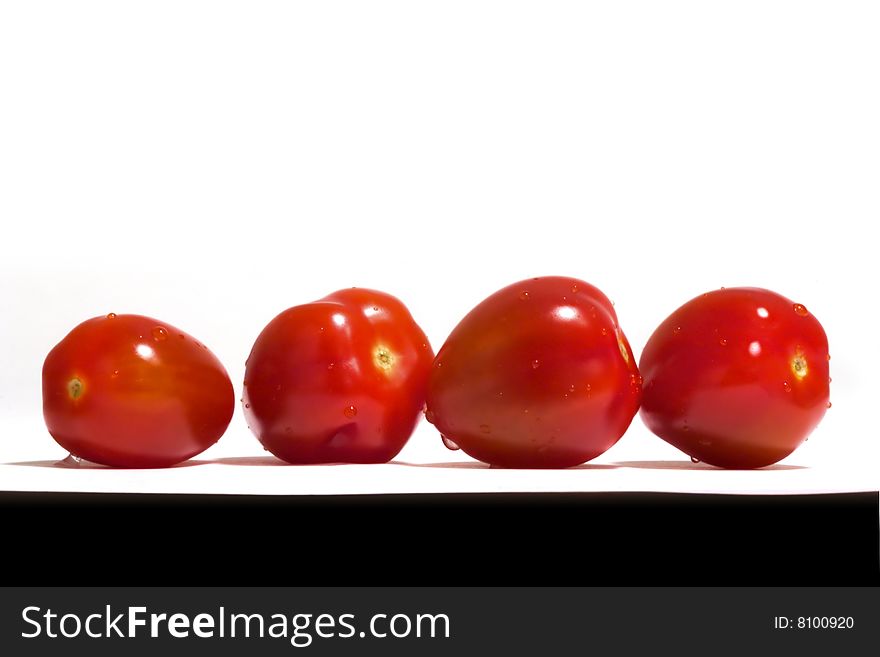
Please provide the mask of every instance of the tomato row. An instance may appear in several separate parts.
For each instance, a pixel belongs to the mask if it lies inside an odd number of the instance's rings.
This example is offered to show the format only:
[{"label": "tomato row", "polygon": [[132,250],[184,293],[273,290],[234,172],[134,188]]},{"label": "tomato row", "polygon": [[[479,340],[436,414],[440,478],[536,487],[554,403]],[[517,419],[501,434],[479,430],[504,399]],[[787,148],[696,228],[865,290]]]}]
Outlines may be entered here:
[{"label": "tomato row", "polygon": [[[767,289],[729,288],[706,293],[679,307],[652,333],[638,363],[609,300],[597,287],[570,277],[544,277],[518,282],[489,296],[462,319],[435,356],[426,336],[400,300],[383,292],[353,288],[281,312],[258,335],[246,363],[242,402],[249,427],[267,450],[289,463],[380,463],[390,461],[408,441],[422,414],[438,429],[446,446],[495,466],[553,468],[572,467],[601,455],[621,438],[638,410],[649,430],[697,460],[725,468],[758,468],[787,457],[817,425],[829,406],[828,345],[823,327],[805,307]],[[48,431],[61,446],[82,459],[117,467],[165,467],[184,461],[214,444],[226,431],[234,411],[234,388],[223,365],[201,342],[171,325],[144,316],[111,314],[78,324],[48,355],[43,366],[43,409]]]}]

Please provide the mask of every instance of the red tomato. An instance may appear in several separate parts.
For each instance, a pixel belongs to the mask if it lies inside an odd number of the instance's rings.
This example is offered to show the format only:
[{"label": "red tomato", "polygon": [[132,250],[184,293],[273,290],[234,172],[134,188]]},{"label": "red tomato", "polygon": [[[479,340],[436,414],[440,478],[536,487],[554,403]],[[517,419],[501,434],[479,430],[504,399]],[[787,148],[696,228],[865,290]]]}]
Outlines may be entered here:
[{"label": "red tomato", "polygon": [[42,372],[44,416],[49,432],[60,445],[76,456],[101,464],[122,467],[166,467],[188,459],[214,444],[226,430],[234,411],[234,390],[224,367],[206,347],[187,334],[164,322],[138,315],[111,315],[87,320],[72,330],[47,356]]},{"label": "red tomato", "polygon": [[724,468],[756,468],[772,464],[788,456],[820,422],[829,405],[829,361],[827,337],[821,325],[803,306],[773,292],[755,288],[728,288],[704,294],[681,306],[660,325],[648,341],[639,363],[645,384],[641,415],[652,432],[696,459]]},{"label": "red tomato", "polygon": [[366,463],[388,462],[400,451],[412,434],[424,405],[425,384],[434,354],[427,339],[404,305],[394,296],[372,290],[354,288],[336,292],[318,301],[290,308],[273,319],[257,338],[246,364],[243,402],[249,426],[266,449],[285,461],[298,464],[333,462]]},{"label": "red tomato", "polygon": [[448,446],[458,447],[478,460],[504,467],[567,467],[583,463],[605,452],[624,434],[639,406],[641,381],[632,351],[619,325],[610,300],[594,286],[573,278],[547,277],[523,281],[500,290],[476,306],[456,327],[436,357],[429,382],[426,417],[438,428]]}]

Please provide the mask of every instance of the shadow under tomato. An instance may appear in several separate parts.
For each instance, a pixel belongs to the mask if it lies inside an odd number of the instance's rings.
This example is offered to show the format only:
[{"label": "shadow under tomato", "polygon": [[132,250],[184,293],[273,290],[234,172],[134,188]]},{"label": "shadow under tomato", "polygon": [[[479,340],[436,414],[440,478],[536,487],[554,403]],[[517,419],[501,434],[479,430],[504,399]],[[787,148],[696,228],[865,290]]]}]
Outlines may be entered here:
[{"label": "shadow under tomato", "polygon": [[[692,470],[725,470],[721,468],[700,462],[696,463],[689,461],[624,461],[616,462],[614,466],[642,469]],[[808,469],[804,466],[776,464],[750,470],[751,471],[770,471],[795,470]],[[742,471],[749,471],[748,468]]]},{"label": "shadow under tomato", "polygon": [[108,466],[96,463],[85,461],[77,462],[70,462],[69,457],[61,460],[39,460],[31,461],[9,462],[2,465],[63,469],[76,470],[153,470],[172,469],[209,464],[212,461],[200,460],[189,460],[171,466],[160,468],[127,468]]},{"label": "shadow under tomato", "polygon": [[[482,462],[474,461],[426,463],[415,463],[399,461],[392,461],[388,464],[412,467],[431,468],[465,469],[502,470],[528,470],[545,471],[550,470],[545,468],[504,468],[492,466]],[[587,470],[616,469],[618,465],[592,464],[587,463],[567,468],[559,468],[562,470]]]}]

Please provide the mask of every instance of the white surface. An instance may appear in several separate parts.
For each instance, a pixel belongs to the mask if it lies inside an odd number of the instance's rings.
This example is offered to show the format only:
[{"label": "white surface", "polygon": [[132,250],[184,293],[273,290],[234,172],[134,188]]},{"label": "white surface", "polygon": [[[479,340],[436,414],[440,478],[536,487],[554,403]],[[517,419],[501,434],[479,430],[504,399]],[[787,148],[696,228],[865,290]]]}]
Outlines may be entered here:
[{"label": "white surface", "polygon": [[[876,354],[878,320],[876,236],[869,234],[880,216],[880,85],[880,6],[870,2],[442,2],[175,2],[5,2],[0,5],[0,313],[0,462],[55,460],[64,456],[44,431],[40,413],[40,368],[47,351],[81,320],[112,311],[147,314],[181,327],[212,347],[240,389],[244,360],[257,333],[280,310],[352,285],[386,289],[406,302],[437,348],[465,311],[499,287],[538,274],[572,275],[595,283],[611,297],[637,354],[656,325],[679,304],[708,289],[739,285],[767,286],[803,303],[824,323],[831,345],[834,406],[811,440],[787,461],[807,468],[746,473],[648,467],[540,472],[390,466],[296,468],[201,465],[158,472],[71,470],[33,466],[0,466],[0,489],[273,492],[376,492],[430,490],[643,490],[797,491],[877,489]],[[683,460],[682,455],[646,433],[637,417],[629,434],[597,463]],[[226,437],[201,459],[253,456],[256,445],[238,411]],[[398,460],[440,464],[455,459],[424,424]]]}]

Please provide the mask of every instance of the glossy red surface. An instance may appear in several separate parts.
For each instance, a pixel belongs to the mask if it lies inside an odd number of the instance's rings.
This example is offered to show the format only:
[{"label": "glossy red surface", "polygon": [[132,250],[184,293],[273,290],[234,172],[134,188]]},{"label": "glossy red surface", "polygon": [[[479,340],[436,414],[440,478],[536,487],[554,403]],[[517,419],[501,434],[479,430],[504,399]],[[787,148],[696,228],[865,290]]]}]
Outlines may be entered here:
[{"label": "glossy red surface", "polygon": [[225,431],[233,415],[234,395],[232,384],[222,364],[206,347],[184,332],[165,322],[138,315],[111,315],[87,320],[72,330],[46,357],[42,374],[44,416],[49,432],[62,447],[79,457],[101,464],[122,467],[164,467],[183,461],[201,452],[216,442]]},{"label": "glossy red surface", "polygon": [[458,447],[481,461],[504,467],[569,467],[588,461],[610,448],[624,434],[639,406],[641,381],[633,354],[619,325],[612,304],[602,292],[586,282],[561,276],[525,280],[500,290],[476,306],[453,331],[436,357],[429,382],[426,416],[444,436],[447,446]]},{"label": "glossy red surface", "polygon": [[348,462],[353,463],[385,462],[393,458],[409,439],[424,407],[425,385],[434,354],[426,337],[403,304],[393,296],[373,290],[353,288],[336,292],[318,301],[290,308],[273,319],[258,337],[247,361],[243,402],[248,424],[266,449],[290,463]]},{"label": "glossy red surface", "polygon": [[695,459],[725,468],[757,468],[780,461],[802,443],[823,417],[829,405],[829,357],[827,336],[819,322],[804,306],[771,291],[755,288],[729,288],[703,294],[677,309],[654,331],[639,360],[644,386],[641,415],[650,430]]}]

